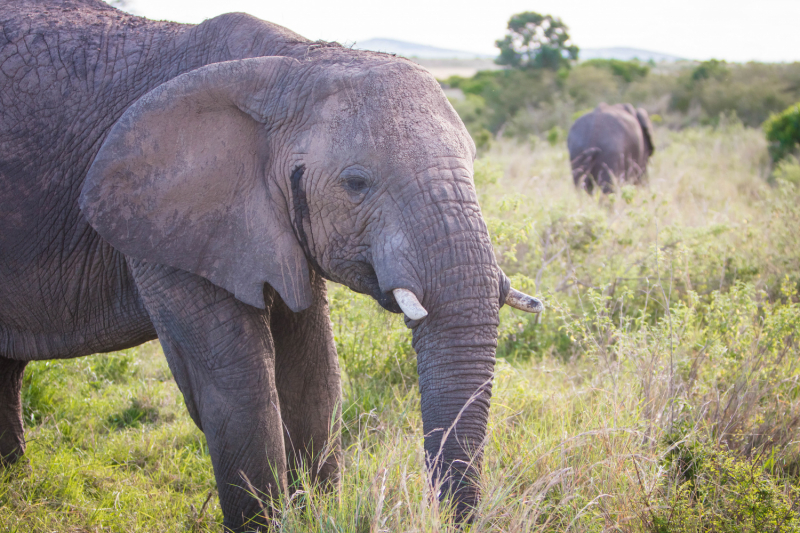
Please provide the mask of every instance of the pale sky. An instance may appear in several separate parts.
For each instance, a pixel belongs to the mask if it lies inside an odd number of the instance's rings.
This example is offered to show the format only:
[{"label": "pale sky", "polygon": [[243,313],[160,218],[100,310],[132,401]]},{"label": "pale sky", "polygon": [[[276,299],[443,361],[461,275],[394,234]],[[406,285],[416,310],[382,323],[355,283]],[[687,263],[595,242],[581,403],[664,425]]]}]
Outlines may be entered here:
[{"label": "pale sky", "polygon": [[323,39],[349,44],[375,37],[391,38],[445,48],[495,54],[494,41],[503,36],[509,16],[522,11],[535,11],[560,17],[569,27],[573,42],[582,48],[599,48],[619,46],[638,48],[694,59],[716,58],[731,61],[800,61],[800,0],[675,0],[665,1],[629,0],[480,0],[127,0],[129,12],[151,18],[196,23],[226,12],[241,11],[284,26],[312,40]]}]

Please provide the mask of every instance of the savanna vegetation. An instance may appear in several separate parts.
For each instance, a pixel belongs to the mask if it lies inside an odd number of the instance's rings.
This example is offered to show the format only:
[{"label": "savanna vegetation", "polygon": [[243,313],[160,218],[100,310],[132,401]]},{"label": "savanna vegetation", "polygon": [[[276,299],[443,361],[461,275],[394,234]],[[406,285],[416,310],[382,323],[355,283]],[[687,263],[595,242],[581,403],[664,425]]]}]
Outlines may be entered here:
[{"label": "savanna vegetation", "polygon": [[[782,65],[706,63],[672,66],[597,60],[562,68],[515,68],[447,80],[466,95],[453,103],[481,146],[474,179],[500,262],[518,288],[543,297],[547,308],[541,319],[503,308],[491,416],[482,477],[483,499],[469,532],[800,532],[800,192],[800,165],[790,149],[772,164],[778,138],[768,141],[761,123],[800,99],[800,64]],[[124,351],[65,361],[29,363],[23,389],[28,451],[23,461],[0,473],[0,532],[219,531],[222,518],[205,438],[190,420],[157,342]],[[415,358],[402,318],[382,311],[373,301],[332,283],[328,295],[344,379],[342,412],[344,456],[340,491],[318,494],[305,477],[294,481],[293,493],[276,502],[263,501],[266,521],[282,532],[457,531],[426,480]],[[632,102],[662,116],[646,187],[625,186],[610,195],[590,196],[573,188],[564,134],[576,114],[601,102]],[[788,109],[775,123],[793,125]]]},{"label": "savanna vegetation", "polygon": [[773,114],[780,113],[800,100],[800,63],[784,64],[765,64],[761,63],[729,64],[719,61],[649,64],[636,61],[604,60],[596,59],[575,64],[569,69],[512,69],[481,71],[471,78],[454,76],[443,81],[444,85],[462,90],[464,96],[451,101],[482,150],[496,137],[525,139],[532,138],[563,140],[569,128],[576,118],[602,102],[611,104],[629,102],[657,116],[671,129],[717,124],[721,115],[735,117],[749,127],[759,127]]},{"label": "savanna vegetation", "polygon": [[[717,60],[664,63],[599,59],[578,62],[580,48],[571,41],[566,24],[558,18],[526,11],[509,19],[507,34],[496,43],[500,53],[495,62],[505,69],[481,71],[469,78],[454,76],[442,81],[443,86],[461,90],[462,96],[451,100],[481,149],[486,149],[494,138],[547,139],[554,143],[562,140],[574,120],[600,103],[629,103],[645,108],[672,129],[717,123],[722,115],[738,118],[744,125],[759,127],[772,115],[780,113],[800,100],[800,63],[782,64],[766,64],[762,63],[732,64]],[[792,138],[796,146],[800,139],[800,133],[795,132]]]},{"label": "savanna vegetation", "polygon": [[[504,307],[483,479],[484,497],[471,532],[563,531],[688,532],[800,530],[800,378],[797,333],[800,323],[800,165],[790,158],[772,172],[764,132],[727,118],[714,126],[695,126],[675,131],[660,126],[648,185],[594,198],[573,188],[565,146],[499,139],[476,162],[475,180],[500,260],[518,287],[543,296],[548,307],[541,321]],[[8,532],[83,531],[217,531],[221,520],[209,456],[202,433],[190,421],[157,343],[122,352],[28,365],[24,385],[24,411],[29,447],[24,461],[0,473],[0,530]],[[340,493],[316,494],[305,479],[296,480],[296,492],[277,503],[269,522],[286,532],[455,531],[426,483],[414,356],[403,320],[343,287],[332,285],[329,293],[337,343],[344,372],[343,437],[345,456]]]}]

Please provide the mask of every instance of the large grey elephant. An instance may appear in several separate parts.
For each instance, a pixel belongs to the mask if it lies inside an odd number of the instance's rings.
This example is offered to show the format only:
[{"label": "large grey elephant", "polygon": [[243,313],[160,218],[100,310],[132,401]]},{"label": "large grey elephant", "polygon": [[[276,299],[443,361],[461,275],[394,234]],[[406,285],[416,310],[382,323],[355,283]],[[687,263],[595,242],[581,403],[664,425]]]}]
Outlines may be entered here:
[{"label": "large grey elephant", "polygon": [[652,136],[653,127],[647,111],[642,108],[635,109],[631,104],[621,104],[609,105],[602,103],[592,111],[578,118],[570,129],[567,141],[571,162],[573,177],[576,187],[583,188],[591,193],[595,185],[600,187],[602,191],[607,193],[613,191],[615,185],[628,182],[638,183],[645,172],[648,160],[654,151]]},{"label": "large grey elephant", "polygon": [[244,486],[275,495],[285,489],[290,472],[307,464],[320,484],[335,485],[340,454],[334,426],[340,397],[340,376],[326,300],[325,278],[369,295],[390,312],[405,312],[417,354],[425,443],[430,473],[455,500],[463,519],[480,496],[476,481],[487,422],[500,306],[506,303],[537,313],[542,303],[513,289],[497,264],[471,179],[475,146],[432,75],[405,59],[308,40],[284,28],[241,14],[224,15],[195,26],[151,21],[127,15],[97,0],[12,0],[0,4],[0,398],[0,453],[8,463],[24,453],[20,390],[27,361],[71,357],[123,349],[158,337],[191,416],[207,437],[226,527],[241,531],[260,508]]}]

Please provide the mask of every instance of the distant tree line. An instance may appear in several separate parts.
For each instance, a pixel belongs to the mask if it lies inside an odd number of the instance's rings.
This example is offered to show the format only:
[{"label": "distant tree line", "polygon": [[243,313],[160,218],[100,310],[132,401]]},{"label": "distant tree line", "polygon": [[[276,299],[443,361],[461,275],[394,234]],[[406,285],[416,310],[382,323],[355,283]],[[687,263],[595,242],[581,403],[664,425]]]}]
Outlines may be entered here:
[{"label": "distant tree line", "polygon": [[773,114],[779,113],[800,100],[800,63],[782,64],[747,63],[732,64],[721,61],[662,63],[600,59],[578,62],[579,48],[571,42],[567,25],[558,18],[526,11],[510,18],[506,35],[495,43],[501,51],[495,63],[508,67],[501,70],[482,71],[469,78],[454,76],[443,82],[463,92],[465,98],[452,101],[478,145],[487,145],[494,136],[525,138],[537,136],[557,141],[577,116],[603,102],[610,103],[629,102],[645,108],[674,128],[697,124],[714,124],[723,116],[740,119],[746,126],[759,127]]}]

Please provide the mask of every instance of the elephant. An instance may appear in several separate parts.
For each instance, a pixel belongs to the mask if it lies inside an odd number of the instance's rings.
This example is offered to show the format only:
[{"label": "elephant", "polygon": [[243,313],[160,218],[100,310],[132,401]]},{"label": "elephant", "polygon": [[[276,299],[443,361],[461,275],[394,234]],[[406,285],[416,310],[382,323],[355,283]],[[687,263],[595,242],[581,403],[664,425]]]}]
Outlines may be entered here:
[{"label": "elephant", "polygon": [[570,129],[567,141],[575,187],[587,190],[590,194],[596,184],[605,193],[611,193],[617,184],[626,182],[639,183],[646,170],[648,160],[654,152],[654,147],[652,135],[653,127],[647,111],[642,108],[635,109],[632,104],[622,104],[608,105],[602,102],[593,111],[578,118]]},{"label": "elephant", "polygon": [[158,338],[190,415],[207,439],[226,529],[252,530],[261,505],[242,486],[276,498],[305,464],[320,490],[336,490],[341,453],[337,429],[341,397],[340,374],[326,296],[326,279],[368,295],[389,312],[404,313],[417,357],[428,476],[455,505],[458,520],[469,520],[480,497],[478,478],[489,410],[500,306],[507,304],[527,312],[541,312],[542,302],[514,289],[498,265],[476,195],[473,178],[474,143],[432,75],[407,59],[309,40],[285,28],[241,13],[221,15],[197,25],[150,21],[121,12],[99,0],[13,0],[0,5],[0,363],[0,454],[7,465],[25,453],[20,391],[26,362],[117,351]]}]

